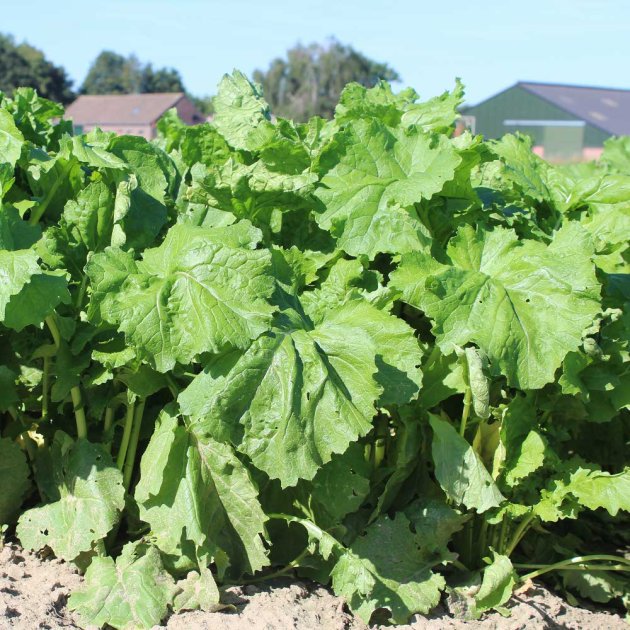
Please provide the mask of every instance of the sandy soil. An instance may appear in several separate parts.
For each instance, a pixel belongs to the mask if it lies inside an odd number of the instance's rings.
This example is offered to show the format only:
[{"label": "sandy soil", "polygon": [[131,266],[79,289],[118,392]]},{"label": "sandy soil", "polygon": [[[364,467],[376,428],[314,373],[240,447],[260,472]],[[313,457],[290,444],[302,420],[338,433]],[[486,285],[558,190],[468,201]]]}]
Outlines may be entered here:
[{"label": "sandy soil", "polygon": [[[176,630],[368,630],[364,624],[350,615],[342,600],[314,583],[277,580],[271,585],[232,587],[223,592],[223,602],[232,605],[232,611],[212,613],[190,612],[172,616],[161,629]],[[0,551],[0,629],[51,630],[82,628],[65,606],[69,592],[81,583],[81,578],[72,567],[53,559],[42,559],[8,543]],[[628,630],[628,626],[620,616],[572,607],[544,588],[535,586],[526,593],[514,597],[509,606],[511,613],[509,619],[494,613],[479,621],[467,622],[455,619],[446,608],[440,608],[430,618],[416,617],[410,625],[398,626],[399,630],[442,630],[466,628],[486,630],[497,628],[504,630],[558,628],[574,630]]]}]

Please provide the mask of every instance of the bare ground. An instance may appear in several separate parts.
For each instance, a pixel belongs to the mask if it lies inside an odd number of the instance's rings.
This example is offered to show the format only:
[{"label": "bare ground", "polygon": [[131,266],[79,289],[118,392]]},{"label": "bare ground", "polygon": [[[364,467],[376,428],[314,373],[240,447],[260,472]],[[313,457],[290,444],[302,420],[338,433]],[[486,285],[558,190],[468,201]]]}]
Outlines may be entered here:
[{"label": "bare ground", "polygon": [[[162,628],[176,630],[368,630],[365,625],[349,613],[342,600],[323,587],[307,582],[277,580],[270,585],[260,586],[230,587],[223,592],[223,602],[232,605],[231,611],[213,613],[191,612],[171,616]],[[65,606],[70,591],[81,584],[81,578],[71,566],[53,559],[42,559],[11,544],[6,544],[0,551],[0,629],[51,630],[82,628],[76,618]],[[477,621],[463,621],[454,618],[445,607],[441,607],[430,617],[415,616],[410,625],[398,626],[399,630],[442,630],[466,628],[485,630],[549,629],[554,628],[582,630],[628,630],[628,626],[620,616],[601,611],[597,612],[571,606],[543,587],[535,585],[528,592],[514,596],[509,605],[511,616],[506,618],[496,613]]]}]

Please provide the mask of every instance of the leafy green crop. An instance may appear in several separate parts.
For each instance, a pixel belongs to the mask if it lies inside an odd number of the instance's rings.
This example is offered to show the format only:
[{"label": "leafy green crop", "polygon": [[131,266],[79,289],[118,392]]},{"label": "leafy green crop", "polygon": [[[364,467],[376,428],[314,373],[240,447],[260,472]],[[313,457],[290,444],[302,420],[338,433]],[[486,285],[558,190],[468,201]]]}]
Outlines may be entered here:
[{"label": "leafy green crop", "polygon": [[86,573],[85,584],[69,602],[86,624],[150,628],[172,610],[220,608],[219,585],[290,573],[329,583],[366,622],[375,614],[400,624],[435,607],[445,592],[462,601],[471,618],[504,605],[517,585],[540,575],[576,596],[617,605],[630,602],[627,514],[630,510],[630,310],[630,152],[628,139],[611,139],[599,164],[554,166],[533,155],[528,138],[513,135],[494,142],[452,133],[464,88],[423,103],[411,89],[396,96],[384,82],[369,90],[348,85],[332,122],[316,118],[304,124],[273,118],[259,88],[238,71],[221,82],[214,122],[187,128],[172,111],[160,121],[157,141],[100,132],[74,136],[59,107],[24,89],[0,100],[0,523],[9,524],[25,548],[46,548]]}]

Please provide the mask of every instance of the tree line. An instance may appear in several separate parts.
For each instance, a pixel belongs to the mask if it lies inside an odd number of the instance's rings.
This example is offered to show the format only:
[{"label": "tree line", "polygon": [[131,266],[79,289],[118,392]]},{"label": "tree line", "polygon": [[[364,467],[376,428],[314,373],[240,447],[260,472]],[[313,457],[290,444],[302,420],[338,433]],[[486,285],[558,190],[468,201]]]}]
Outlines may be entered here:
[{"label": "tree line", "polygon": [[[211,96],[198,97],[189,93],[178,70],[171,67],[154,67],[151,63],[143,62],[134,55],[126,56],[107,50],[100,53],[92,63],[84,80],[76,90],[65,69],[47,59],[42,51],[25,42],[17,43],[11,35],[0,34],[0,92],[11,94],[14,89],[21,86],[34,87],[42,97],[67,104],[79,94],[120,94],[170,92],[185,92],[202,112],[209,114],[213,112]],[[327,118],[332,116],[341,91],[348,82],[354,81],[371,88],[381,79],[392,82],[401,81],[398,73],[387,64],[372,60],[350,46],[333,39],[323,44],[297,45],[287,51],[286,56],[274,59],[266,70],[255,70],[253,79],[262,85],[266,98],[275,114],[300,121],[318,115]]]}]

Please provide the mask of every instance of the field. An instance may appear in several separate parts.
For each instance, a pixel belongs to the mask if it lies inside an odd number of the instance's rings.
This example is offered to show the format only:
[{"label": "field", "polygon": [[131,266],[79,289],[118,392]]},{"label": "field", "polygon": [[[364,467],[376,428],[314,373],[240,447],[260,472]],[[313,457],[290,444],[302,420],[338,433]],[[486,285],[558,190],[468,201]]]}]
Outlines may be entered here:
[{"label": "field", "polygon": [[303,125],[272,116],[259,88],[237,71],[221,82],[213,123],[187,128],[172,112],[160,121],[157,141],[97,132],[74,136],[61,108],[25,88],[0,101],[0,522],[5,536],[30,551],[53,555],[84,575],[67,602],[80,626],[148,629],[175,613],[217,611],[235,586],[263,588],[268,581],[290,577],[329,586],[360,623],[404,624],[449,603],[463,620],[506,613],[515,593],[533,599],[532,580],[541,580],[575,604],[593,602],[621,612],[630,604],[628,548],[630,396],[630,138],[610,139],[599,164],[550,165],[533,154],[528,138],[508,135],[496,141],[452,133],[463,87],[422,103],[411,89],[395,95],[384,82],[369,90],[353,83],[344,90],[333,121],[314,119]]}]

